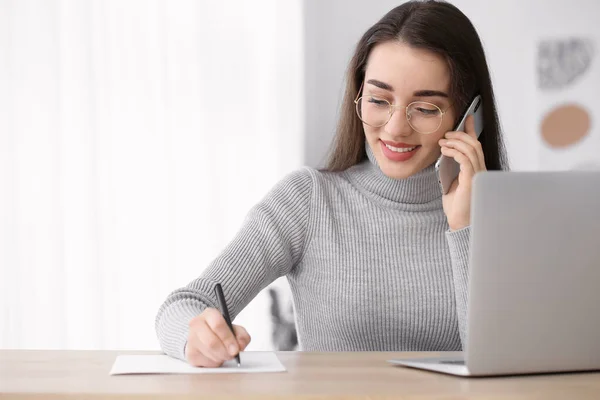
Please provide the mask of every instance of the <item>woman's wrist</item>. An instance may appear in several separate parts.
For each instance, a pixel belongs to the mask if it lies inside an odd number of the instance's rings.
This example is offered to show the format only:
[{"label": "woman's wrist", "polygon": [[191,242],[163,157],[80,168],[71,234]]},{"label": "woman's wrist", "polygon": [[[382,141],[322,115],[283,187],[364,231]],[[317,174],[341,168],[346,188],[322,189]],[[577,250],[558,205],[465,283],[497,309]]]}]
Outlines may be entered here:
[{"label": "woman's wrist", "polygon": [[449,228],[450,232],[455,232],[466,228],[470,226],[470,223],[468,222],[464,222],[466,223],[461,223],[449,224]]}]

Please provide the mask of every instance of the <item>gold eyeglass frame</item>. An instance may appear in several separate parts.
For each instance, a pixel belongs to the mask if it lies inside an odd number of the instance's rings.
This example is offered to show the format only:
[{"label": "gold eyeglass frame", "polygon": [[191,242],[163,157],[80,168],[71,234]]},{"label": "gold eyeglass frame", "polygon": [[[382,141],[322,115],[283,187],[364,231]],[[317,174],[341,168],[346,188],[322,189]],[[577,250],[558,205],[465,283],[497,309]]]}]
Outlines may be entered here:
[{"label": "gold eyeglass frame", "polygon": [[[365,96],[360,96],[364,85],[364,82],[362,82],[356,97],[354,101],[355,105],[355,110],[360,120],[364,123],[372,127],[377,128],[384,126],[390,121],[396,109],[404,109],[407,120],[412,129],[421,134],[427,135],[436,132],[440,127],[442,125],[444,116],[453,104],[451,104],[444,110],[435,104],[423,101],[416,101],[412,102],[406,106],[395,105],[384,99],[381,99],[389,104],[388,118],[383,124],[379,125],[373,125],[366,122],[361,118],[360,113],[358,109],[359,102]],[[416,103],[420,103],[430,105],[436,108],[440,111],[441,116],[440,121],[437,127],[433,130],[429,132],[422,132],[414,127],[410,121],[411,117],[408,111],[409,107]]]}]

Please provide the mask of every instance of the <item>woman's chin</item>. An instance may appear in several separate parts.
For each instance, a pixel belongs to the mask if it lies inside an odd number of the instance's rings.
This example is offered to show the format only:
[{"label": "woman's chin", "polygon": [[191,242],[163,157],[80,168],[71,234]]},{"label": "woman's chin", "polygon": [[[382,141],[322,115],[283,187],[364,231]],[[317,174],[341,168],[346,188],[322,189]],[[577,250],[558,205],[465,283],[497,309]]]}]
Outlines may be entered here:
[{"label": "woman's chin", "polygon": [[395,179],[405,179],[412,175],[416,172],[413,165],[392,165],[391,166],[389,162],[385,162],[385,164],[380,164],[380,168],[385,175],[390,178]]},{"label": "woman's chin", "polygon": [[[421,163],[421,154],[414,154],[410,157],[393,157],[395,154],[391,157],[386,156],[381,149],[376,149],[378,150],[375,155],[379,166],[382,172],[388,177],[394,179],[405,179],[419,171],[419,166]],[[420,145],[415,152],[418,153],[423,150]]]},{"label": "woman's chin", "polygon": [[381,171],[388,177],[394,179],[405,179],[421,171],[436,161],[439,156],[429,155],[425,157],[422,157],[423,153],[406,161],[394,161],[389,159],[383,154],[380,153],[375,156]]}]

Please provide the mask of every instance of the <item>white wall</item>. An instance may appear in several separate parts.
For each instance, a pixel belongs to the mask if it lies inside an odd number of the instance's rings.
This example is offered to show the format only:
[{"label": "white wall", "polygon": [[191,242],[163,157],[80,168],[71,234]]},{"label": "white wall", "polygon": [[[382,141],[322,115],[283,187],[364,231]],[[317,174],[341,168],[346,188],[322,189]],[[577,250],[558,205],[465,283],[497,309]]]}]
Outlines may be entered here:
[{"label": "white wall", "polygon": [[[537,105],[535,62],[537,41],[542,37],[573,36],[596,37],[596,43],[600,48],[600,29],[598,23],[600,12],[600,2],[596,0],[504,0],[500,1],[452,0],[473,22],[483,42],[492,75],[500,118],[505,135],[512,169],[521,170],[539,169],[537,149],[540,145],[538,121],[535,116]],[[333,135],[344,86],[344,74],[355,45],[364,31],[388,11],[403,2],[396,0],[380,0],[373,2],[354,0],[305,0],[305,34],[306,119],[305,162],[312,166],[322,166]]]}]

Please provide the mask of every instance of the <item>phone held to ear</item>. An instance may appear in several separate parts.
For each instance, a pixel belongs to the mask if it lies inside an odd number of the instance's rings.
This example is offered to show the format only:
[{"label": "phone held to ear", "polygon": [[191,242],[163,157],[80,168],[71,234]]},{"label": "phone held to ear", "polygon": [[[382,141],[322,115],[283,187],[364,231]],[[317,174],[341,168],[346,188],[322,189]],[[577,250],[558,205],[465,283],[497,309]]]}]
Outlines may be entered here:
[{"label": "phone held to ear", "polygon": [[[443,194],[447,194],[448,193],[453,182],[458,176],[460,172],[460,165],[453,158],[442,155],[438,160],[435,165],[436,170],[438,174],[440,184]],[[475,120],[475,129],[477,137],[479,137],[483,129],[483,109],[481,106],[482,100],[480,95],[477,95],[473,100],[458,124],[454,129],[454,131],[465,131],[465,125],[466,119],[469,115],[473,115]]]}]

